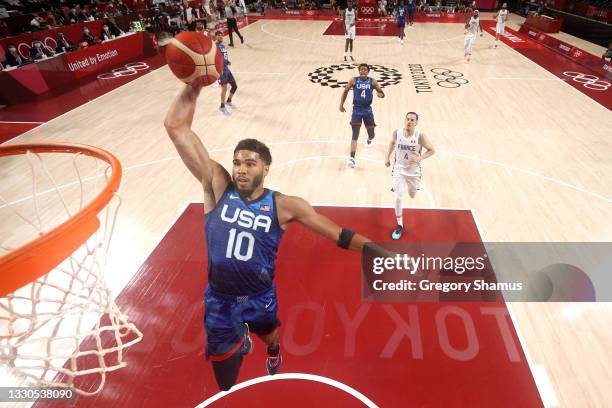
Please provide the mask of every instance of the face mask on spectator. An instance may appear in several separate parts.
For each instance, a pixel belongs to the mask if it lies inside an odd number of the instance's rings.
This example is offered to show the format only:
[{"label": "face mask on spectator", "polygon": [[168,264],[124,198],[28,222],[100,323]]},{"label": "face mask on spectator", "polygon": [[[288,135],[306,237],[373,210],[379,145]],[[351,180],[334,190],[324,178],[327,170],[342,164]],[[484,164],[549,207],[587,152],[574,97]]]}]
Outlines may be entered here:
[{"label": "face mask on spectator", "polygon": [[14,47],[10,47],[7,49],[11,52],[15,52],[16,50],[16,48]]},{"label": "face mask on spectator", "polygon": [[103,27],[104,31],[108,31],[109,29],[109,27],[107,26],[105,26]]},{"label": "face mask on spectator", "polygon": [[34,44],[36,48],[40,48],[41,47],[41,43],[36,43]]},{"label": "face mask on spectator", "polygon": [[84,34],[89,34],[89,30],[87,29],[85,29],[84,32]]}]

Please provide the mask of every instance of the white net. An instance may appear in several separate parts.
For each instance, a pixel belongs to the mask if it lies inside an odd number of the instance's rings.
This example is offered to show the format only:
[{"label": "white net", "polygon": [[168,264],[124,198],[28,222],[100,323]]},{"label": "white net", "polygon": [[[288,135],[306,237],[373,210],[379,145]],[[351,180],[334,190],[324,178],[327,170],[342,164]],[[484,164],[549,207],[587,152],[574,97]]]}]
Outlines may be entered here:
[{"label": "white net", "polygon": [[[120,202],[120,197],[116,194],[99,215],[100,227],[82,246],[51,271],[31,283],[0,299],[0,364],[24,385],[74,387],[79,394],[91,395],[103,389],[107,373],[125,366],[124,355],[126,348],[142,340],[142,334],[119,309],[105,283],[104,268]],[[6,181],[0,188],[0,257],[42,235],[71,217],[96,196],[108,182],[112,169],[109,164],[99,159],[80,154],[28,152],[24,154],[0,158],[0,178]],[[30,175],[31,183],[23,183],[25,173]]]}]

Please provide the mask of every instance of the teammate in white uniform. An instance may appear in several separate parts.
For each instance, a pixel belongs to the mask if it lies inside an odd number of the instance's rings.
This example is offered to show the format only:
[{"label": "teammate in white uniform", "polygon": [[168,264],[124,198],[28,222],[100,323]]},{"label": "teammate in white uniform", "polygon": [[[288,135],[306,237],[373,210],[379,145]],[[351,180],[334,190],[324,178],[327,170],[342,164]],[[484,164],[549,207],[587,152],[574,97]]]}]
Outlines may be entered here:
[{"label": "teammate in white uniform", "polygon": [[347,61],[349,57],[353,62],[354,60],[352,55],[353,47],[353,42],[355,38],[356,34],[356,11],[353,7],[352,2],[349,2],[348,6],[344,13],[344,21],[345,37],[346,39],[345,44],[345,48],[344,61]]},{"label": "teammate in white uniform", "polygon": [[481,24],[479,18],[479,14],[478,10],[474,10],[473,15],[470,19],[465,25],[466,33],[464,43],[464,56],[465,60],[469,62],[478,31],[480,31],[480,35],[482,36],[483,32]]},{"label": "teammate in white uniform", "polygon": [[[414,112],[407,112],[405,120],[404,128],[394,131],[389,146],[385,164],[387,167],[391,166],[391,155],[394,154],[393,171],[392,169],[393,187],[392,189],[395,193],[395,213],[397,221],[397,226],[392,234],[392,238],[396,240],[400,238],[404,230],[402,197],[406,186],[411,198],[414,198],[420,187],[421,173],[421,167],[420,162],[434,154],[436,151],[424,134],[415,129],[418,123],[418,114]],[[426,152],[422,154],[422,148],[426,148]]]},{"label": "teammate in white uniform", "polygon": [[500,36],[504,34],[505,24],[508,18],[507,3],[503,3],[502,8],[498,12],[495,17],[496,22],[496,35],[495,39],[494,48],[497,48]]}]

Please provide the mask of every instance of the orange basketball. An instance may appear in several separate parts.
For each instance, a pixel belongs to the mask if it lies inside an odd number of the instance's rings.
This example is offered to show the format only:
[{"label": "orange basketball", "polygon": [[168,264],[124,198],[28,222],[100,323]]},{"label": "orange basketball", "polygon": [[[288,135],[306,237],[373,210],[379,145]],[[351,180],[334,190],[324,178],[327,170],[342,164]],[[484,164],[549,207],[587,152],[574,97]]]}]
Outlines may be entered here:
[{"label": "orange basketball", "polygon": [[169,41],[165,50],[165,55],[168,65],[175,76],[185,83],[190,83],[197,79],[203,87],[211,84],[219,78],[223,71],[223,57],[222,53],[218,51],[218,47],[206,36],[198,32],[181,32]]}]

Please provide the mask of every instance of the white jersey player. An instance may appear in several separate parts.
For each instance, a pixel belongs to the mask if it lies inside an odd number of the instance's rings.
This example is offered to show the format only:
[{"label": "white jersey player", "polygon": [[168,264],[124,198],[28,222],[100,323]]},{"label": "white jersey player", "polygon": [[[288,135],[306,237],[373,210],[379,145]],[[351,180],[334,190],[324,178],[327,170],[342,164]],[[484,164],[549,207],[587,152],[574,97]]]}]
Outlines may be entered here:
[{"label": "white jersey player", "polygon": [[353,42],[355,38],[356,32],[356,11],[353,7],[352,3],[349,2],[348,6],[344,13],[344,19],[345,39],[346,37],[345,46],[345,50],[344,61],[347,61],[349,57],[353,62],[354,60],[352,55],[353,47]]},{"label": "white jersey player", "polygon": [[507,3],[503,3],[502,8],[498,12],[495,17],[496,23],[496,35],[495,40],[494,47],[497,48],[500,36],[504,34],[505,28],[505,24],[508,18]]},{"label": "white jersey player", "polygon": [[470,19],[465,25],[466,33],[464,43],[464,57],[466,61],[469,61],[471,57],[472,51],[476,38],[478,32],[479,30],[482,37],[483,30],[479,18],[479,14],[478,10],[474,10],[473,15]]},{"label": "white jersey player", "polygon": [[[393,184],[393,190],[395,194],[395,213],[397,222],[397,226],[392,234],[392,238],[396,240],[400,238],[404,230],[402,197],[406,187],[411,198],[415,198],[416,192],[420,189],[421,171],[421,161],[433,155],[435,150],[425,135],[416,129],[418,121],[418,114],[414,112],[407,112],[405,120],[404,128],[394,131],[389,146],[385,164],[387,167],[391,166],[391,156],[394,156],[392,172]],[[422,148],[425,148],[426,152],[422,154]]]}]

